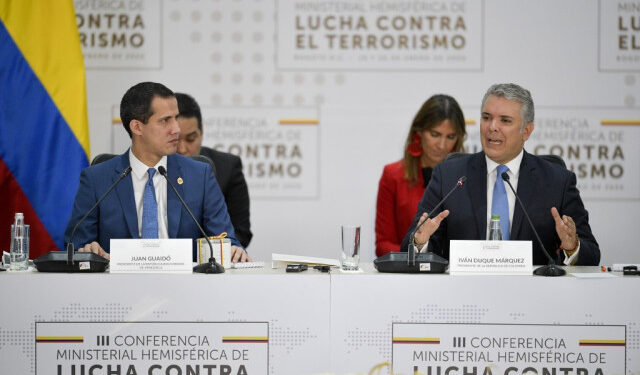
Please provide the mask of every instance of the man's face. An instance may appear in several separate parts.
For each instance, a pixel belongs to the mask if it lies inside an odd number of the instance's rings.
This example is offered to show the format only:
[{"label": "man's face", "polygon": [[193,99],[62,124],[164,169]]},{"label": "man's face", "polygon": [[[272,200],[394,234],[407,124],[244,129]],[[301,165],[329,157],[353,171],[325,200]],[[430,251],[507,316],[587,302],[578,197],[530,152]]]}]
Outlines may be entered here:
[{"label": "man's face", "polygon": [[484,152],[490,159],[500,164],[505,164],[515,158],[522,150],[525,142],[529,137],[534,127],[533,123],[528,123],[523,126],[521,112],[522,103],[493,95],[488,97],[482,109],[481,120],[481,141]]},{"label": "man's face", "polygon": [[177,152],[183,155],[198,155],[200,152],[202,141],[202,133],[198,127],[198,122],[196,117],[186,117],[178,116],[178,122],[180,129],[180,135]]},{"label": "man's face", "polygon": [[148,157],[153,160],[158,160],[163,156],[172,154],[176,152],[177,148],[180,131],[177,121],[178,111],[177,101],[175,97],[164,98],[160,97],[154,97],[151,103],[152,115],[146,124],[136,120],[131,120],[131,131],[135,134],[136,148],[146,158]]}]

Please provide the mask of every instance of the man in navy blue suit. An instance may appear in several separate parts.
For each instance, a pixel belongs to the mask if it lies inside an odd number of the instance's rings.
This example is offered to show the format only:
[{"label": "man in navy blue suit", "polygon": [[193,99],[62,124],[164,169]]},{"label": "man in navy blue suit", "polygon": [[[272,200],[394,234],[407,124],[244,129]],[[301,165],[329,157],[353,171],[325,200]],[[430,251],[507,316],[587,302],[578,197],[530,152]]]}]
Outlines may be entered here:
[{"label": "man in navy blue suit", "polygon": [[[533,244],[533,264],[544,264],[548,262],[513,193],[501,177],[503,170],[507,173],[523,204],[526,208],[547,250],[552,252],[556,262],[568,265],[599,265],[600,250],[588,222],[588,215],[576,186],[576,175],[560,165],[551,163],[524,151],[524,144],[534,130],[534,108],[532,99],[529,91],[515,84],[497,84],[488,89],[482,102],[480,134],[483,151],[447,161],[436,166],[429,184],[418,208],[418,212],[402,244],[403,252],[411,244],[421,251],[427,249],[449,259],[449,240],[483,240],[487,238],[489,219],[494,210],[502,210],[503,236],[513,240],[531,240]],[[462,175],[468,177],[463,189],[456,190],[442,205],[438,214],[423,225],[413,238],[409,238],[416,226],[424,221],[428,214]]]},{"label": "man in navy blue suit", "polygon": [[[225,231],[232,242],[232,261],[248,261],[248,257],[235,236],[223,196],[209,165],[180,155],[176,154],[180,130],[177,120],[179,114],[177,101],[173,92],[162,84],[151,82],[142,82],[130,88],[122,98],[120,110],[122,122],[132,141],[130,149],[123,154],[81,171],[80,184],[65,235],[67,242],[73,228],[124,170],[131,166],[132,170],[100,204],[98,208],[78,227],[74,239],[74,245],[79,251],[95,253],[108,259],[110,238],[198,238],[202,236],[196,225],[182,206],[178,198],[158,171],[161,166],[166,169],[168,178],[174,185],[208,235],[217,235]],[[192,256],[196,259],[196,245]]]}]

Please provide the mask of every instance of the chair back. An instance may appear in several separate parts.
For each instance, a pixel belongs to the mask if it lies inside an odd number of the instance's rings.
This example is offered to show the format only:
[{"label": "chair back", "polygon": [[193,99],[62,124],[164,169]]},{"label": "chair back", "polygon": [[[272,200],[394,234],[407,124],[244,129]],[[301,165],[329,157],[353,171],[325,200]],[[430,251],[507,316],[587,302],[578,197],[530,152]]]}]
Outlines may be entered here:
[{"label": "chair back", "polygon": [[[566,169],[566,165],[564,161],[560,156],[552,154],[547,154],[549,155],[535,155],[538,157],[544,160],[561,166]],[[462,157],[470,155],[470,154],[463,153],[459,152],[452,152],[446,156],[444,160],[445,162],[449,160],[457,159]]]},{"label": "chair back", "polygon": [[215,176],[217,176],[215,164],[213,162],[209,157],[202,155],[190,155],[189,157],[194,160],[209,164],[214,175]]},{"label": "chair back", "polygon": [[[190,155],[189,157],[193,160],[209,164],[215,177],[216,174],[216,170],[215,166],[213,162],[209,157],[202,155]],[[104,162],[111,159],[118,155],[107,153],[103,153],[96,156],[91,162],[91,166]]]},{"label": "chair back", "polygon": [[111,159],[116,156],[115,154],[103,153],[102,153],[93,158],[93,159],[91,162],[91,166],[96,165],[100,163],[104,162]]},{"label": "chair back", "polygon": [[443,162],[451,160],[460,158],[466,156],[471,155],[469,154],[468,154],[460,152],[452,152],[448,154],[443,161]]},{"label": "chair back", "polygon": [[549,155],[536,155],[539,157],[549,162],[557,164],[561,166],[566,169],[566,165],[564,161],[560,156],[552,154],[547,154]]}]

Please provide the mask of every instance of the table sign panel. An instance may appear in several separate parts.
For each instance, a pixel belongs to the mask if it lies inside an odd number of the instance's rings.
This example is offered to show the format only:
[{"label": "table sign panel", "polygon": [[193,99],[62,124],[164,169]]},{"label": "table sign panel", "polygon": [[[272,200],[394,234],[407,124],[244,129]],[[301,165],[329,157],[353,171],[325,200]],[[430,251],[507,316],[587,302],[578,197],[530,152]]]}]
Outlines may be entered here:
[{"label": "table sign panel", "polygon": [[450,261],[449,274],[480,274],[503,275],[530,275],[533,273],[532,258],[532,241],[482,241],[452,240],[450,243]]},{"label": "table sign panel", "polygon": [[564,325],[456,323],[441,324],[435,323],[394,323],[392,336],[393,356],[393,373],[404,374],[420,373],[425,374],[465,373],[492,374],[522,373],[549,374],[555,373],[576,374],[626,374],[626,327],[622,325]]},{"label": "table sign panel", "polygon": [[267,322],[36,322],[36,374],[105,374],[109,373],[136,374],[158,373],[195,374],[217,373],[226,374],[265,374],[269,373],[268,356],[269,331]]},{"label": "table sign panel", "polygon": [[110,273],[192,273],[192,239],[111,239],[110,246]]}]

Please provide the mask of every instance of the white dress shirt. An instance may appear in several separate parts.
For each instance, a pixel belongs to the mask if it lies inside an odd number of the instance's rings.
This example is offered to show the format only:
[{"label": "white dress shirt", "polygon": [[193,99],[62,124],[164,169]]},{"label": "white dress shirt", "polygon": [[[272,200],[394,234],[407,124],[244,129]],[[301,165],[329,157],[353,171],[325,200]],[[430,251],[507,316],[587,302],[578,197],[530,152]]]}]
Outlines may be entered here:
[{"label": "white dress shirt", "polygon": [[[149,176],[148,171],[149,167],[142,162],[129,149],[129,160],[132,171],[131,175],[132,179],[137,216],[138,228],[138,233],[141,238],[144,190]],[[160,165],[167,169],[167,157],[163,156],[155,166],[156,172],[153,177],[153,182],[154,186],[158,212],[158,238],[169,238],[168,233],[167,202],[167,184],[165,179],[157,170]]]}]

